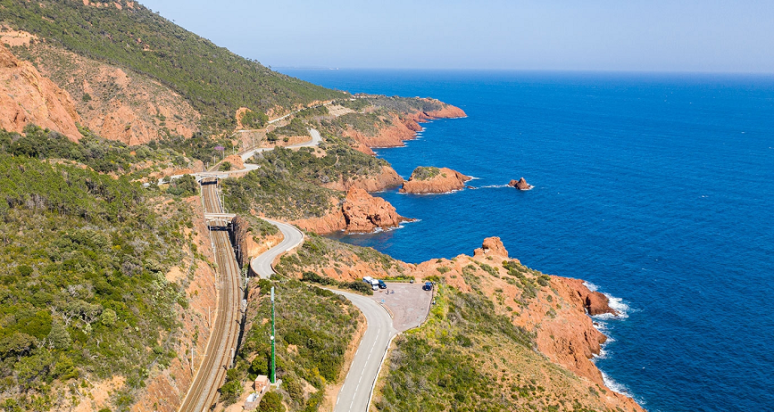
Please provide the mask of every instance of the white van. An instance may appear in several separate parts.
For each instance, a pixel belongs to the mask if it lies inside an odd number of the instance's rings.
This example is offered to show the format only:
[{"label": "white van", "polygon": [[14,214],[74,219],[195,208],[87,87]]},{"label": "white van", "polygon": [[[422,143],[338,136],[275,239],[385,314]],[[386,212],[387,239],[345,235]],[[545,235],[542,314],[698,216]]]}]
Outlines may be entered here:
[{"label": "white van", "polygon": [[370,277],[364,277],[363,280],[364,283],[371,285],[373,291],[374,290],[378,290],[379,288],[379,281]]}]

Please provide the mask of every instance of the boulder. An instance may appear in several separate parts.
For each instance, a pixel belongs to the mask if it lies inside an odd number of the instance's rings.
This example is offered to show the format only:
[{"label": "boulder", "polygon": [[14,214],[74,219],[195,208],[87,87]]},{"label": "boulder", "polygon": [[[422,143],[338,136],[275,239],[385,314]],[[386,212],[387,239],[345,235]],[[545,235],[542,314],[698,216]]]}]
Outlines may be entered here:
[{"label": "boulder", "polygon": [[474,254],[475,257],[488,256],[495,256],[504,258],[508,258],[508,253],[499,237],[489,237],[484,240],[481,248],[475,249]]},{"label": "boulder", "polygon": [[609,301],[608,297],[601,293],[596,291],[592,291],[585,285],[583,280],[567,278],[564,281],[570,286],[581,301],[586,310],[587,313],[592,316],[604,314],[611,314],[616,316],[620,314],[609,306]]},{"label": "boulder", "polygon": [[522,176],[518,181],[516,180],[511,180],[508,185],[523,191],[530,190],[534,187],[526,182],[526,181]]},{"label": "boulder", "polygon": [[390,203],[383,199],[378,197],[373,197],[364,190],[359,188],[351,188],[347,193],[347,195],[342,206],[342,211],[346,220],[346,230],[349,232],[370,232],[377,228],[384,228],[397,227],[402,221],[410,220],[397,214],[396,210]]}]

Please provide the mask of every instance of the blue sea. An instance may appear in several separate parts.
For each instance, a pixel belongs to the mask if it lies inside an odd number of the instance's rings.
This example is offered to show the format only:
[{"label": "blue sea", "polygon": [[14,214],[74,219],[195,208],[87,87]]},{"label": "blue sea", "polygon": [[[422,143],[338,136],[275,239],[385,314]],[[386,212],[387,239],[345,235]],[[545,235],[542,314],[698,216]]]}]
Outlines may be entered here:
[{"label": "blue sea", "polygon": [[[477,178],[469,183],[479,188],[446,195],[416,196],[387,192],[378,194],[392,203],[401,215],[421,219],[398,230],[343,238],[348,242],[375,248],[410,263],[471,253],[486,236],[500,236],[511,255],[530,267],[546,273],[585,279],[610,296],[626,316],[619,320],[600,320],[610,340],[597,363],[612,388],[631,395],[649,411],[774,411],[774,77],[722,75],[339,70],[335,71],[283,70],[288,74],[325,86],[350,91],[406,96],[431,96],[463,108],[468,118],[428,122],[418,138],[403,148],[377,150],[406,179],[416,166],[446,166]],[[523,193],[505,186],[509,180],[523,177],[536,188]]]}]

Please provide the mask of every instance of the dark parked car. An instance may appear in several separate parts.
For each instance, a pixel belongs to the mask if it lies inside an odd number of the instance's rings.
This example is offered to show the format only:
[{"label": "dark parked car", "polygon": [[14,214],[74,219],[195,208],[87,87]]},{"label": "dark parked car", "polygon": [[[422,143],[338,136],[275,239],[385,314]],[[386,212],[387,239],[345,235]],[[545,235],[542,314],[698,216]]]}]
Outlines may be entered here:
[{"label": "dark parked car", "polygon": [[431,291],[433,288],[433,283],[429,281],[427,282],[425,282],[422,288],[423,290],[427,291]]}]

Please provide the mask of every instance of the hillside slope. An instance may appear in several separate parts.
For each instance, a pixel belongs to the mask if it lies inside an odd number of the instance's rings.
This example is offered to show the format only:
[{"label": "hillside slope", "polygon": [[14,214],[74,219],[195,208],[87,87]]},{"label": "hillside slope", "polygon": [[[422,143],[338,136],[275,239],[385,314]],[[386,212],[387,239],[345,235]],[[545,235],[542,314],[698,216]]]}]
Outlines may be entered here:
[{"label": "hillside slope", "polygon": [[247,107],[255,111],[279,113],[317,101],[344,97],[348,94],[318,86],[274,72],[258,63],[237,55],[172,23],[136,2],[121,0],[113,2],[88,2],[69,0],[45,0],[33,2],[22,2],[15,0],[0,0],[0,20],[15,29],[29,32],[50,43],[86,57],[150,76],[179,93],[202,115],[202,125],[207,129],[221,131],[233,128],[236,123],[234,116],[239,107]]},{"label": "hillside slope", "polygon": [[0,128],[16,132],[22,132],[27,125],[33,124],[52,129],[64,134],[70,139],[76,141],[82,137],[76,125],[79,120],[74,104],[68,93],[62,90],[48,79],[40,74],[31,64],[19,60],[8,50],[0,45]]},{"label": "hillside slope", "polygon": [[7,411],[77,410],[98,410],[107,405],[113,410],[125,410],[141,395],[149,379],[171,366],[185,364],[187,344],[198,339],[199,348],[207,342],[201,320],[194,326],[197,308],[195,298],[189,295],[188,286],[200,276],[209,276],[209,264],[201,254],[209,242],[194,243],[191,206],[180,199],[151,193],[124,177],[118,179],[80,167],[0,153],[0,366],[0,409]]}]

